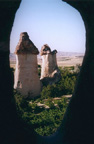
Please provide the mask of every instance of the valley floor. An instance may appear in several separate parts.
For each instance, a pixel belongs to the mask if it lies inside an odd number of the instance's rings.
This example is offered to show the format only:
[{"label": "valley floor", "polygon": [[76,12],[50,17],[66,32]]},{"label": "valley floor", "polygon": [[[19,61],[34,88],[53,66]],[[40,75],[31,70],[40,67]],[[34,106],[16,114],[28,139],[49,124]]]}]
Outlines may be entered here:
[{"label": "valley floor", "polygon": [[[68,67],[72,66],[81,65],[83,60],[83,56],[69,56],[67,57],[63,56],[65,57],[61,56],[59,57],[58,55],[57,60],[57,62],[58,66],[63,67]],[[10,66],[14,68],[15,68],[16,61],[11,59],[10,62]],[[42,59],[40,58],[38,58],[38,64],[41,65],[42,63]]]}]

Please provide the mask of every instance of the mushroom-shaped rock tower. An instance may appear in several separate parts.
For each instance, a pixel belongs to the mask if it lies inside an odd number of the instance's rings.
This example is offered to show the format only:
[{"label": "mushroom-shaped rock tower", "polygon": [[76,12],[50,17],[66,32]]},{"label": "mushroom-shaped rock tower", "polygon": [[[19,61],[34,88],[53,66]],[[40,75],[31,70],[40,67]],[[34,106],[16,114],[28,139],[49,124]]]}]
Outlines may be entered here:
[{"label": "mushroom-shaped rock tower", "polygon": [[37,56],[39,53],[38,49],[36,47],[31,40],[30,40],[28,35],[27,32],[24,32],[20,34],[20,39],[15,51],[16,57],[16,64],[15,77],[14,88],[19,92],[25,97],[32,98],[37,96],[40,95],[41,89],[41,84],[40,80],[38,76],[38,71]]},{"label": "mushroom-shaped rock tower", "polygon": [[45,83],[46,84],[52,84],[59,81],[61,77],[61,75],[57,65],[57,61],[56,56],[57,50],[55,50],[51,51],[51,48],[46,44],[44,45],[43,45],[41,49],[40,54],[42,58],[42,62],[41,77],[41,81]]}]

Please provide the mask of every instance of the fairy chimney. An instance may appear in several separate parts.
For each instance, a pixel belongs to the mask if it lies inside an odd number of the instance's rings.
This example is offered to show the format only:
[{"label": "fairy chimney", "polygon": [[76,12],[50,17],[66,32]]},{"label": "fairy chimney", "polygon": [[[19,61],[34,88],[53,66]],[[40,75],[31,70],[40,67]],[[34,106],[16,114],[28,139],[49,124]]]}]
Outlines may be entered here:
[{"label": "fairy chimney", "polygon": [[57,50],[55,50],[51,51],[51,49],[46,43],[41,49],[40,54],[42,58],[42,65],[41,74],[41,78],[40,78],[43,83],[46,84],[51,84],[55,83],[59,81],[61,77],[60,70],[58,69],[56,56]]},{"label": "fairy chimney", "polygon": [[38,76],[38,71],[37,56],[39,53],[38,49],[36,47],[33,43],[29,38],[28,34],[25,32],[24,32],[20,34],[20,39],[15,51],[16,57],[16,62],[15,79],[14,88],[19,92],[25,97],[32,98],[37,96],[40,95],[41,89],[41,84],[40,80]]}]

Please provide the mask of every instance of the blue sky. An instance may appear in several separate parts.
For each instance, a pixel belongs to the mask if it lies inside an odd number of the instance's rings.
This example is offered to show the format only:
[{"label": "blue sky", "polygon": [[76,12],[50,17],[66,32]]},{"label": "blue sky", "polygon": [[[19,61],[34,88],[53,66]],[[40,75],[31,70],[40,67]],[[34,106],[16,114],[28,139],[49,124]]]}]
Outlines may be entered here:
[{"label": "blue sky", "polygon": [[79,12],[69,5],[61,0],[22,0],[22,2],[19,9],[18,10],[15,17],[14,23],[11,34],[10,41],[10,51],[13,52],[14,52],[17,44],[19,40],[20,33],[23,32],[28,32],[30,38],[35,45],[40,51],[41,47],[45,44],[47,44],[51,47],[52,51],[53,49],[57,49],[57,51],[72,52],[79,52],[84,53],[85,51],[85,29],[83,21],[79,13]]}]

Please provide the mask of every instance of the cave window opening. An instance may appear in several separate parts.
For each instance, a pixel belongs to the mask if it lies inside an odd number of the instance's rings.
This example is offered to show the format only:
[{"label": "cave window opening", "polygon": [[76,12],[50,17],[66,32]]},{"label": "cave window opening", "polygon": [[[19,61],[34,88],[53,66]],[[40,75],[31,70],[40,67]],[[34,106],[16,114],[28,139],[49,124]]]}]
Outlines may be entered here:
[{"label": "cave window opening", "polygon": [[[10,49],[10,66],[15,69],[15,63],[16,59],[14,53],[16,46],[19,41],[19,37],[20,33],[27,32],[30,39],[38,49],[40,53],[42,45],[46,44],[50,47],[52,51],[56,49],[58,53],[56,55],[57,63],[59,71],[61,74],[61,80],[58,82],[52,85],[53,79],[49,78],[42,81],[43,89],[41,93],[41,97],[36,98],[32,97],[30,101],[30,95],[33,95],[32,91],[28,91],[29,97],[25,97],[25,99],[22,99],[20,104],[19,103],[19,108],[22,108],[28,112],[24,116],[24,120],[30,118],[29,114],[32,112],[31,117],[31,127],[36,125],[36,121],[41,122],[37,125],[43,124],[34,130],[39,134],[43,136],[52,135],[60,125],[59,121],[63,122],[62,121],[64,113],[74,90],[74,88],[77,76],[80,70],[81,65],[83,60],[85,49],[85,30],[83,22],[81,17],[79,13],[73,8],[67,4],[61,1],[57,2],[57,0],[50,2],[51,1],[40,2],[36,0],[31,0],[31,3],[26,3],[26,0],[23,0],[18,11],[17,11],[14,23],[11,34]],[[42,59],[40,55],[37,56],[38,64],[38,73],[40,78],[42,66]],[[29,84],[31,80],[27,78],[25,81],[21,81],[21,87],[28,82],[28,85],[25,86],[26,90],[24,88],[24,94],[28,88],[29,90]],[[22,63],[18,66],[25,64],[26,57],[19,57],[20,53],[18,56]],[[43,59],[48,63],[45,63],[45,71],[48,71],[46,69],[49,64],[45,59],[45,54]],[[31,60],[36,60],[36,56],[31,56],[33,57],[28,57],[28,60],[33,61]],[[20,94],[16,94],[16,100],[20,98]],[[37,87],[34,83],[32,86],[33,89]],[[26,74],[27,76],[31,75],[27,70]],[[51,81],[49,86],[47,82]],[[47,49],[43,52],[47,53]],[[28,67],[30,66],[28,61]],[[52,125],[53,121],[55,125]],[[25,41],[24,37],[22,40]],[[33,76],[34,78],[35,70]],[[23,75],[24,78],[25,71]],[[36,93],[35,89],[34,93]]]}]

